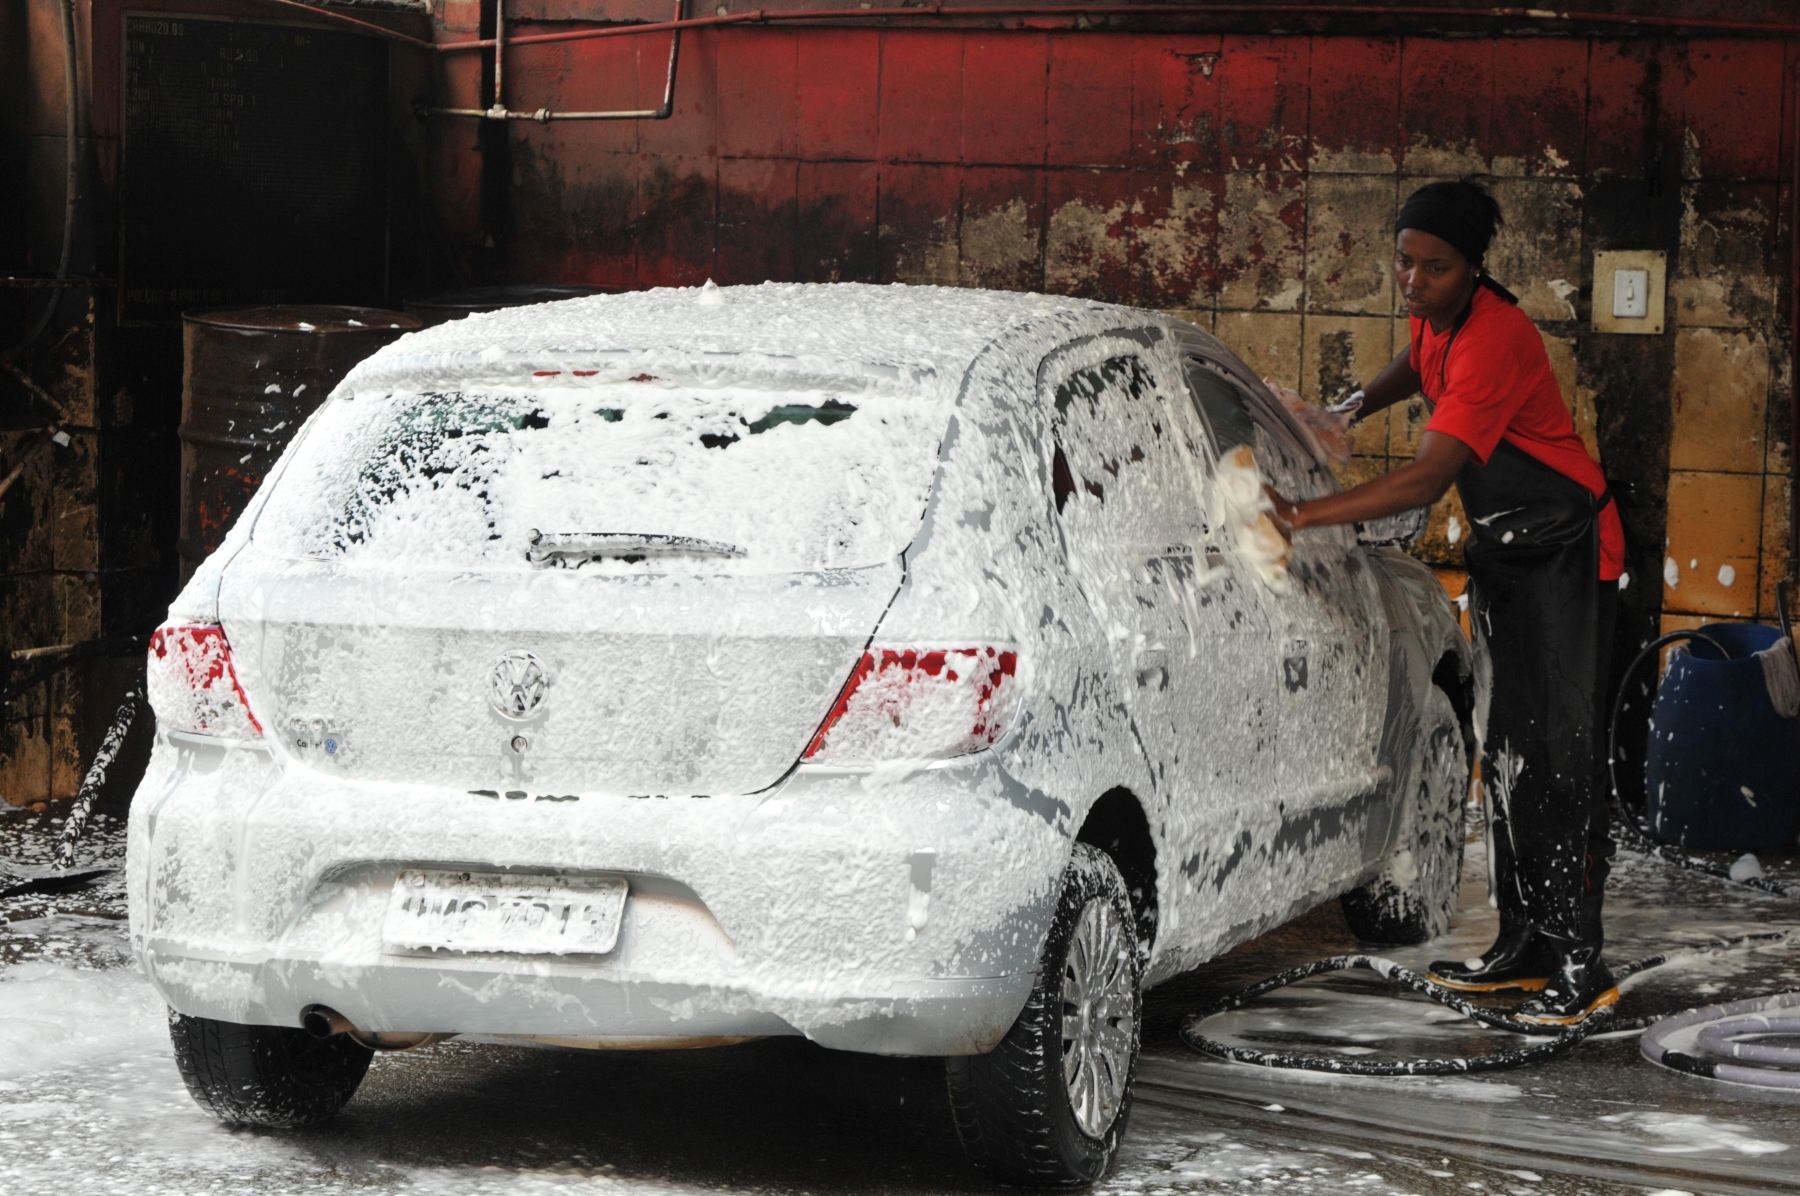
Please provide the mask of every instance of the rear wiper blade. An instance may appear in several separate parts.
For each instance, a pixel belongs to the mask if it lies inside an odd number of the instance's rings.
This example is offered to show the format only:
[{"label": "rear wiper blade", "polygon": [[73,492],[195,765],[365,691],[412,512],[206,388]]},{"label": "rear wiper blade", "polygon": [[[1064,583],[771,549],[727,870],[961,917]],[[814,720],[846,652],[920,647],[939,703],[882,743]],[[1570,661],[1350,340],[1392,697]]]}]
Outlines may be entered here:
[{"label": "rear wiper blade", "polygon": [[540,564],[562,559],[596,559],[611,558],[631,560],[693,556],[744,557],[746,550],[731,544],[692,537],[616,532],[578,533],[546,533],[533,529],[526,555],[531,563]]}]

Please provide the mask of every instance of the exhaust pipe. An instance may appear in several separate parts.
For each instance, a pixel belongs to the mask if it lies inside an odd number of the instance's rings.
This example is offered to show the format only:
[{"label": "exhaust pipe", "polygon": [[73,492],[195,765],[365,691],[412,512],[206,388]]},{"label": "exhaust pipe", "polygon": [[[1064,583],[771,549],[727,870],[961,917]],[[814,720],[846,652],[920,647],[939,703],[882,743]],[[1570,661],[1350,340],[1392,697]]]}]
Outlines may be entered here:
[{"label": "exhaust pipe", "polygon": [[369,1032],[358,1030],[351,1021],[339,1012],[322,1005],[311,1005],[302,1011],[301,1026],[314,1040],[325,1041],[340,1035],[346,1035],[353,1041],[371,1050],[388,1051],[401,1051],[419,1048],[456,1036],[448,1033],[394,1032]]},{"label": "exhaust pipe", "polygon": [[339,1034],[354,1033],[356,1029],[349,1020],[330,1008],[320,1005],[314,1005],[307,1008],[302,1015],[302,1026],[313,1039],[324,1041]]}]

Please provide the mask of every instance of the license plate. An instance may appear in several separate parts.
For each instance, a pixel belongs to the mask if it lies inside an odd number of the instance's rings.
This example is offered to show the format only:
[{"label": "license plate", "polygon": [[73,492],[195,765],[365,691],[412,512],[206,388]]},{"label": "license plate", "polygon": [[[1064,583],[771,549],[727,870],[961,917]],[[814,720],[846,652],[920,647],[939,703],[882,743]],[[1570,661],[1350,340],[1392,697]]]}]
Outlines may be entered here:
[{"label": "license plate", "polygon": [[571,954],[604,954],[616,947],[628,885],[622,877],[554,878],[539,876],[406,869],[396,879],[384,923],[384,940],[387,946],[405,949],[444,949],[469,953]]}]

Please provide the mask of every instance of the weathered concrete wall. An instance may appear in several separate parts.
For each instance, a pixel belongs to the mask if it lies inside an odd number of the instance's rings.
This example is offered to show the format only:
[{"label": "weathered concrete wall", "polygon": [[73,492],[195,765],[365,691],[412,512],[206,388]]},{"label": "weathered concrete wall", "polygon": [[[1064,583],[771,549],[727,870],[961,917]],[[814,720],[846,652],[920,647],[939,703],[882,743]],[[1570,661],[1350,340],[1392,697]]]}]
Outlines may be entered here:
[{"label": "weathered concrete wall", "polygon": [[[1776,41],[1373,38],[840,28],[736,29],[688,34],[673,119],[608,125],[512,125],[489,150],[487,189],[469,121],[434,129],[436,219],[462,241],[465,270],[495,278],[640,286],[785,279],[853,279],[1045,290],[1181,311],[1216,333],[1264,373],[1322,401],[1369,377],[1405,342],[1406,326],[1389,270],[1392,220],[1402,199],[1425,180],[1484,175],[1510,217],[1490,262],[1538,323],[1579,427],[1615,478],[1634,541],[1628,605],[1637,636],[1699,616],[1769,616],[1786,560],[1788,394],[1786,192],[1794,45]],[[660,97],[667,34],[511,49],[506,100],[513,108],[651,106]],[[1594,251],[1657,248],[1670,255],[1669,319],[1663,336],[1600,335],[1586,326]],[[1417,402],[1364,424],[1346,482],[1368,477],[1410,457],[1426,416]],[[1460,561],[1455,496],[1443,502],[1420,554],[1449,569]],[[467,106],[490,101],[474,62],[453,60],[440,82]],[[477,31],[474,4],[449,9],[448,38]]]},{"label": "weathered concrete wall", "polygon": [[[98,282],[64,289],[45,335],[0,370],[0,479],[23,467],[0,501],[0,652],[11,676],[0,687],[32,677],[45,657],[15,655],[137,632],[156,625],[174,592],[181,354],[179,326],[121,326],[118,321],[117,189],[120,161],[122,0],[79,0],[76,6],[79,185],[70,275]],[[17,198],[0,206],[0,274],[44,278],[57,270],[63,231],[66,102],[61,0],[28,0],[5,7],[0,27],[0,86],[8,98],[0,130],[0,198]],[[0,712],[0,800],[19,805],[72,796],[135,668],[127,659],[87,659],[16,695]],[[51,291],[0,285],[0,344],[10,348],[35,323]],[[270,20],[269,6],[215,1],[130,0],[130,8]],[[248,229],[246,253],[273,230]],[[44,443],[47,429],[66,433],[68,444]]]},{"label": "weathered concrete wall", "polygon": [[[99,527],[100,457],[92,330],[98,296],[90,290],[60,292],[53,324],[34,349],[0,370],[0,478],[21,471],[0,502],[0,652],[96,638],[100,633]],[[22,72],[11,77],[19,106],[12,111],[24,170],[17,175],[20,219],[11,220],[8,271],[53,273],[60,250],[65,152],[62,8],[59,4],[32,0],[14,14],[8,60]],[[15,805],[73,791],[79,781],[82,677],[64,674],[10,702],[0,723],[0,796]],[[34,322],[54,292],[12,290],[5,296],[10,310],[3,339],[9,348],[23,336],[19,325]],[[22,185],[25,179],[55,178],[54,195]],[[93,273],[90,242],[73,266],[76,273]],[[45,429],[59,425],[69,439],[67,445],[45,441]]]}]

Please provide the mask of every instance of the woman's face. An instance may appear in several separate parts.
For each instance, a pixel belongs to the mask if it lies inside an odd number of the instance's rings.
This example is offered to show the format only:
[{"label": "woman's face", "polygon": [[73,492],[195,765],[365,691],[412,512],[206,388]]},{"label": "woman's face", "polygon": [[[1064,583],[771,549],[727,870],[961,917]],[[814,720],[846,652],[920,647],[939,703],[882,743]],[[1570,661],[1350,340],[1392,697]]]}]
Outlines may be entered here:
[{"label": "woman's face", "polygon": [[1397,236],[1395,265],[1397,282],[1408,311],[1412,316],[1437,323],[1453,319],[1467,300],[1475,284],[1475,272],[1461,252],[1439,237],[1416,229],[1402,229]]}]

